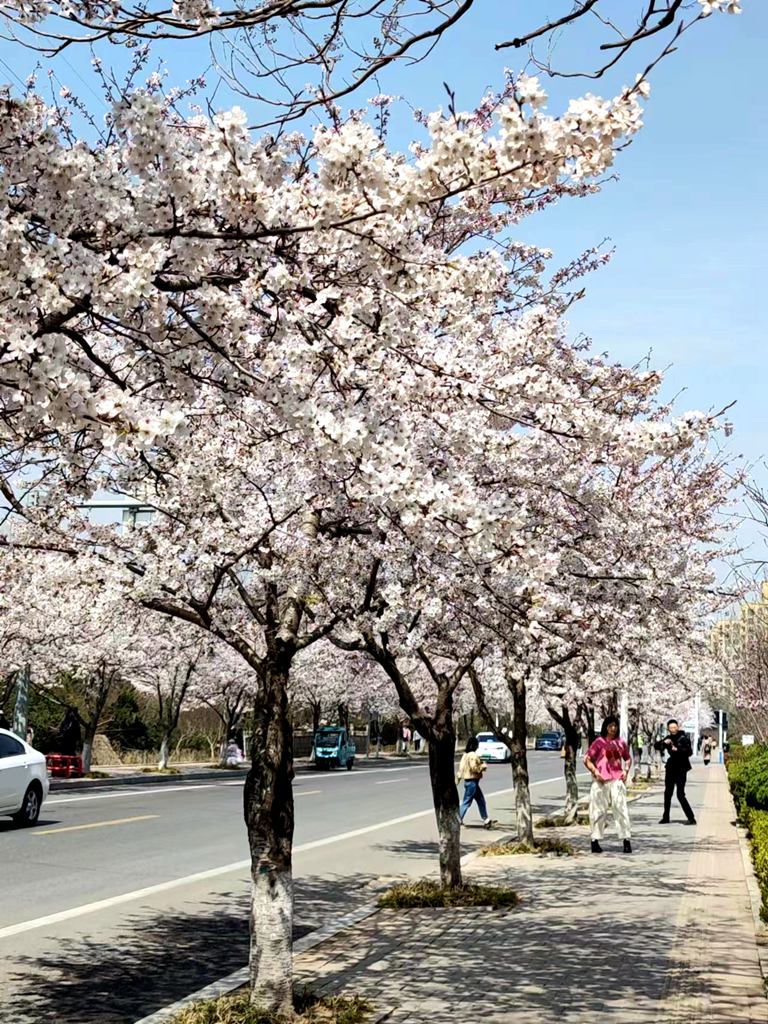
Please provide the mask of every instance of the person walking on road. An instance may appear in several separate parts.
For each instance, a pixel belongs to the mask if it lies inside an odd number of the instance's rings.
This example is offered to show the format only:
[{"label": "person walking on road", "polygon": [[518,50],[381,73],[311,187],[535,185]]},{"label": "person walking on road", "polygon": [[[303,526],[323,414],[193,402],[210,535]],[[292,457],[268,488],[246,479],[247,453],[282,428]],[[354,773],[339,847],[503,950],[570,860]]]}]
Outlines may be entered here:
[{"label": "person walking on road", "polygon": [[468,741],[458,769],[457,782],[464,781],[464,793],[459,813],[460,823],[464,825],[464,818],[472,802],[476,802],[485,827],[490,828],[494,822],[488,815],[486,802],[480,786],[483,775],[487,767],[476,752],[479,745],[478,740],[472,736]]},{"label": "person walking on road", "polygon": [[712,752],[714,744],[712,740],[712,736],[705,736],[705,740],[701,745],[701,755],[705,764],[709,767],[710,761],[712,761]]},{"label": "person walking on road", "polygon": [[584,758],[584,764],[593,776],[589,808],[591,832],[591,852],[603,853],[600,842],[603,838],[608,811],[612,810],[619,838],[623,841],[623,853],[631,853],[631,831],[627,800],[626,782],[631,762],[631,756],[627,743],[619,737],[619,720],[614,716],[608,716],[603,722],[600,736],[591,744]]},{"label": "person walking on road", "polygon": [[11,724],[5,714],[4,710],[0,707],[0,728],[10,731],[11,729]]},{"label": "person walking on road", "polygon": [[692,754],[692,744],[687,734],[680,729],[678,722],[674,718],[667,722],[668,734],[656,747],[667,754],[665,774],[664,811],[660,824],[669,824],[672,795],[676,791],[678,800],[686,818],[686,825],[696,825],[695,815],[685,795],[685,790],[687,775],[691,768],[690,758]]}]

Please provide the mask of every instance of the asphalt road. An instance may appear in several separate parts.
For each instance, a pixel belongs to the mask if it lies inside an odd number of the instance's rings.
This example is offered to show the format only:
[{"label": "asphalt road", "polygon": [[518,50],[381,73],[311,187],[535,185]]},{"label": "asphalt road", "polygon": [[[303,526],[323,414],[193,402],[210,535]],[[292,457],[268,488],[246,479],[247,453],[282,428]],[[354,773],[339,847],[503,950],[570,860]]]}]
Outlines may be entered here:
[{"label": "asphalt road", "polygon": [[[7,1024],[130,1024],[144,1015],[243,966],[247,960],[248,848],[242,817],[242,779],[50,795],[37,828],[19,831],[0,818],[0,1018]],[[426,763],[416,757],[410,763],[387,761],[346,772],[302,773],[295,779],[296,821],[294,869],[296,880],[296,935],[307,933],[370,900],[383,881],[405,875],[421,876],[436,871],[436,834]],[[544,809],[563,798],[562,767],[557,753],[532,753],[531,772],[535,801]],[[502,835],[514,822],[510,767],[490,766],[484,788]],[[490,838],[484,829],[471,826],[462,832],[467,852]],[[466,821],[480,825],[476,807],[471,809]]]}]

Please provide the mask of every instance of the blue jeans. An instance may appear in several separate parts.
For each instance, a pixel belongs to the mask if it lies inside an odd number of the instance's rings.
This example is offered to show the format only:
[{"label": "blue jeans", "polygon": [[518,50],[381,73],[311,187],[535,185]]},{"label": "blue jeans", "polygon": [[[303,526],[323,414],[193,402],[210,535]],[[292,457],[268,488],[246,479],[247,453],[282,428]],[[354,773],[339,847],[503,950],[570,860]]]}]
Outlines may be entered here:
[{"label": "blue jeans", "polygon": [[485,821],[488,817],[487,808],[484,796],[481,790],[479,780],[465,780],[464,787],[464,794],[460,809],[460,819],[463,820],[466,813],[473,801],[476,801],[482,818]]}]

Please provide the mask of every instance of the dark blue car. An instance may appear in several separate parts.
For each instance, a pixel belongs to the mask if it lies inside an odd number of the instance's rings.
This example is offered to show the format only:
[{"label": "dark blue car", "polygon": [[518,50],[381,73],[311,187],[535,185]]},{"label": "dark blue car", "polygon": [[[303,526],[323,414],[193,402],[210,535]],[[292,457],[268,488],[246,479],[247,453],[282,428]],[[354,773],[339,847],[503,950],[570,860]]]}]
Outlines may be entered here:
[{"label": "dark blue car", "polygon": [[550,732],[542,734],[535,739],[535,750],[547,750],[560,751],[564,744],[564,734],[559,732]]}]

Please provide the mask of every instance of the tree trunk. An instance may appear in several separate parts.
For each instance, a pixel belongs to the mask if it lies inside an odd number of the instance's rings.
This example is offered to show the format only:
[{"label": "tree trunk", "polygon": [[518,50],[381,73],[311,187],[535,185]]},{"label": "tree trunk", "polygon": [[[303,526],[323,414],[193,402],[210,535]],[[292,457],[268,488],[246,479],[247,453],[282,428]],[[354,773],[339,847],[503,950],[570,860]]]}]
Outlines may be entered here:
[{"label": "tree trunk", "polygon": [[589,745],[593,743],[597,736],[597,733],[595,725],[595,711],[593,707],[585,707],[583,716],[586,724],[587,732],[587,737]]},{"label": "tree trunk", "polygon": [[269,1012],[291,1015],[293,1011],[292,969],[293,894],[292,871],[292,847],[294,826],[292,733],[288,715],[288,659],[270,655],[254,716],[254,731],[252,739],[252,764],[245,784],[244,809],[252,861],[252,898],[250,964],[251,1004]]},{"label": "tree trunk", "polygon": [[439,862],[441,881],[444,886],[457,887],[462,884],[460,842],[459,802],[455,779],[455,756],[456,740],[452,717],[449,712],[430,734],[429,751],[430,778],[439,834]]},{"label": "tree trunk", "polygon": [[513,698],[513,720],[511,736],[509,740],[511,753],[513,781],[515,790],[517,833],[519,841],[533,847],[534,839],[529,775],[527,759],[527,724],[526,720],[527,708],[527,695],[525,678],[518,672],[506,681]]},{"label": "tree trunk", "polygon": [[566,787],[566,795],[564,817],[566,824],[570,824],[576,821],[579,795],[576,767],[576,747],[569,744],[566,747],[564,762],[564,771]]},{"label": "tree trunk", "polygon": [[96,724],[88,722],[85,729],[82,750],[83,773],[87,774],[91,772],[93,748],[96,732]]},{"label": "tree trunk", "polygon": [[171,737],[168,732],[164,732],[161,740],[158,764],[158,769],[163,770],[167,769],[170,757],[170,743]]},{"label": "tree trunk", "polygon": [[347,704],[343,703],[339,703],[337,706],[337,712],[339,724],[343,726],[346,729],[348,737],[351,739],[350,721],[349,708]]},{"label": "tree trunk", "polygon": [[576,821],[579,795],[577,776],[577,750],[579,742],[579,734],[567,710],[564,708],[563,725],[565,733],[565,747],[564,770],[566,789],[566,796],[564,816],[566,823],[570,824]]}]

